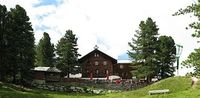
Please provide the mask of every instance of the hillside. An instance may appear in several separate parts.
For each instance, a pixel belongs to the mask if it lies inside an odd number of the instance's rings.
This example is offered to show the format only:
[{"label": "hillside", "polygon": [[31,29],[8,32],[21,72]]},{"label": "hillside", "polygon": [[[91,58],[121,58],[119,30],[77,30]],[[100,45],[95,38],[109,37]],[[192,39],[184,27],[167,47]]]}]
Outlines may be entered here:
[{"label": "hillside", "polygon": [[[91,95],[87,94],[71,93],[63,93],[46,91],[38,90],[30,90],[24,89],[22,90],[10,85],[6,84],[0,83],[0,97],[3,96],[9,96],[14,97],[18,96],[18,98],[25,98],[29,96],[29,98],[45,98],[43,97],[50,98],[92,98],[103,98],[107,97],[112,98],[200,98],[200,83],[199,83],[197,88],[196,89],[192,89],[191,86],[191,79],[187,77],[172,77],[158,82],[148,86],[137,90],[130,91],[118,93],[114,93],[102,95]],[[169,89],[171,93],[167,94],[149,95],[148,96],[148,91],[150,90],[154,90],[157,89]]]},{"label": "hillside", "polygon": [[[158,82],[148,86],[134,91],[131,91],[115,94],[116,95],[112,94],[115,96],[110,95],[111,98],[116,98],[116,96],[121,96],[118,98],[159,98],[157,97],[166,98],[194,98],[192,97],[198,98],[194,96],[199,96],[197,95],[196,95],[199,90],[200,92],[200,89],[194,89],[194,91],[191,87],[191,79],[187,77],[172,77],[164,80],[162,80]],[[155,90],[157,89],[169,89],[170,91],[170,93],[168,94],[149,95],[148,96],[148,91],[151,90]]]}]

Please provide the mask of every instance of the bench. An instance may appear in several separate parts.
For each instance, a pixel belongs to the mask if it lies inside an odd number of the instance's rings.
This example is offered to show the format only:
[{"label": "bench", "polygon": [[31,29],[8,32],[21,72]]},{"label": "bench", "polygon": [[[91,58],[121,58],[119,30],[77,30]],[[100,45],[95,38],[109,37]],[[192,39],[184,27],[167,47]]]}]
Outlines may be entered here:
[{"label": "bench", "polygon": [[152,90],[148,92],[150,94],[148,95],[155,94],[164,94],[169,92],[169,89],[164,89],[162,90]]}]

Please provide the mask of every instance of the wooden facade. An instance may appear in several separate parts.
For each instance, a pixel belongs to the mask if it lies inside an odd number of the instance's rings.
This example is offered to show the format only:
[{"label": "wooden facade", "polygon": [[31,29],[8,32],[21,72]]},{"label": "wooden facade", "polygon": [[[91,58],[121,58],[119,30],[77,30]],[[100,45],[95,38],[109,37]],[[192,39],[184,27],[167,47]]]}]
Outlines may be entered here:
[{"label": "wooden facade", "polygon": [[[134,70],[130,67],[131,63],[120,63],[118,64],[116,59],[115,59],[108,55],[102,52],[96,48],[91,52],[87,54],[81,58],[79,60],[82,66],[82,78],[91,78],[89,79],[98,78],[107,78],[108,80],[108,76],[113,75],[117,75],[121,77],[123,78],[121,79],[131,79],[132,77],[132,75],[130,71],[132,70]],[[120,67],[124,66],[123,67],[123,68]]]},{"label": "wooden facade", "polygon": [[131,64],[132,63],[119,63],[115,66],[117,67],[114,67],[114,74],[118,75],[119,76],[123,78],[121,79],[131,79],[132,78],[132,74],[131,71],[134,70],[131,66],[130,68]]},{"label": "wooden facade", "polygon": [[113,67],[116,66],[117,62],[117,60],[106,54],[102,52],[97,49],[94,50],[86,55],[80,59],[79,58],[79,62],[82,64],[82,77],[85,78],[91,78],[89,79],[96,78],[104,78],[109,76],[113,74]]},{"label": "wooden facade", "polygon": [[60,81],[61,77],[60,72],[61,74],[61,71],[54,67],[37,67],[33,69],[34,73],[34,79],[33,79],[35,83],[43,84],[47,82],[56,82]]}]

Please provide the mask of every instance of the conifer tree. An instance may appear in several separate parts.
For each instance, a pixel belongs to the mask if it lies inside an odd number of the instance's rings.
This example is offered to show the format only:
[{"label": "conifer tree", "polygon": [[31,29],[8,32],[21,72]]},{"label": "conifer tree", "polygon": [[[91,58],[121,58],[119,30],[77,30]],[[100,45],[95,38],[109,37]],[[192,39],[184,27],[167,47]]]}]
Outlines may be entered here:
[{"label": "conifer tree", "polygon": [[34,47],[34,36],[33,31],[30,20],[26,13],[25,9],[18,5],[15,6],[15,8],[11,8],[10,11],[7,11],[6,6],[4,6],[0,5],[0,47],[1,45],[0,52],[0,79],[6,80],[7,76],[10,76],[7,78],[12,78],[12,80],[15,84],[17,79],[21,81],[21,83],[31,79],[31,75],[30,70],[34,65],[34,54],[35,56]]},{"label": "conifer tree", "polygon": [[161,79],[163,79],[169,77],[174,76],[175,67],[173,65],[176,60],[176,48],[175,43],[172,37],[170,36],[160,36],[158,39],[158,45],[156,53],[157,57],[158,66],[157,71],[159,77],[160,75]]},{"label": "conifer tree", "polygon": [[78,54],[77,42],[78,38],[76,36],[71,30],[67,30],[65,36],[60,39],[56,47],[56,52],[58,56],[57,67],[62,70],[62,76],[66,76],[67,74],[68,78],[70,73],[72,74],[79,73],[79,70],[76,68],[79,68],[78,60],[78,56],[80,56],[79,52]]},{"label": "conifer tree", "polygon": [[51,42],[51,40],[48,34],[49,33],[44,32],[43,34],[43,38],[41,39],[40,40],[36,48],[36,54],[37,52],[36,59],[36,66],[42,66],[46,67],[44,66],[49,67],[47,66],[52,67],[54,66],[54,60],[55,62],[54,57],[55,57],[54,50],[54,46]]},{"label": "conifer tree", "polygon": [[11,38],[8,40],[11,42],[7,42],[10,44],[10,51],[12,59],[10,62],[13,62],[9,65],[11,66],[12,73],[14,80],[12,81],[15,81],[15,77],[18,76],[18,77],[21,82],[21,83],[27,81],[31,79],[31,68],[35,67],[34,66],[35,54],[34,47],[34,35],[31,23],[29,17],[28,17],[24,8],[18,5],[16,5],[15,8],[11,8],[9,15],[10,20],[9,23],[10,28],[8,32],[12,33]]},{"label": "conifer tree", "polygon": [[145,21],[141,21],[139,25],[139,30],[136,31],[137,34],[134,35],[134,38],[132,38],[132,42],[129,42],[129,47],[130,45],[131,49],[128,53],[131,58],[135,60],[135,64],[137,65],[137,71],[135,72],[138,77],[145,77],[147,78],[147,82],[150,82],[152,77],[156,75],[157,62],[156,61],[156,54],[157,42],[158,30],[156,23],[150,18],[149,18]]},{"label": "conifer tree", "polygon": [[8,35],[7,28],[8,30],[7,26],[8,12],[6,6],[2,5],[0,5],[0,48],[1,46],[0,51],[0,80],[3,81],[6,74],[6,69],[8,65],[8,59],[9,55],[8,55],[7,40]]}]

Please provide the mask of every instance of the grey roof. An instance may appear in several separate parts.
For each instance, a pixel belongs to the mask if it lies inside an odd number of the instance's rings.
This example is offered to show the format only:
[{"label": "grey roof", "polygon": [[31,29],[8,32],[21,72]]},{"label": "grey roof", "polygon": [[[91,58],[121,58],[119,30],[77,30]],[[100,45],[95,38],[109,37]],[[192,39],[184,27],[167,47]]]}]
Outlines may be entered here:
[{"label": "grey roof", "polygon": [[116,62],[121,63],[132,63],[132,61],[130,60],[119,60]]},{"label": "grey roof", "polygon": [[55,67],[51,67],[46,71],[51,72],[59,72],[60,74],[61,70],[60,70]]},{"label": "grey roof", "polygon": [[35,66],[34,71],[46,71],[51,67],[36,67]]},{"label": "grey roof", "polygon": [[35,66],[34,71],[41,71],[54,72],[61,72],[61,70],[60,70],[55,67],[36,67]]}]

